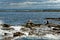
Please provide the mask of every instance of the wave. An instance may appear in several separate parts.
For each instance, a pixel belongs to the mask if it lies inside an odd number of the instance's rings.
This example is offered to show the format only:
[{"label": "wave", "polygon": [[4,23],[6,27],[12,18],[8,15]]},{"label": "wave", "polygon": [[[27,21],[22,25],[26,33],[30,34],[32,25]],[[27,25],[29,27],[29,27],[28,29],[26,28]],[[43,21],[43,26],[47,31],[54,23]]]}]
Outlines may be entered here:
[{"label": "wave", "polygon": [[16,38],[16,40],[26,40],[24,39],[29,40],[59,40],[60,38],[60,36],[56,36],[51,34],[45,34],[47,35],[40,37],[42,36],[36,37],[37,36],[31,37],[33,36],[28,37],[30,36],[24,37],[19,38],[21,37]]},{"label": "wave", "polygon": [[51,0],[45,1],[43,0],[42,2],[38,1],[40,2],[33,1],[29,2],[31,1],[19,2],[0,2],[0,6],[1,4],[0,8],[11,8],[9,9],[17,8],[21,8],[19,9],[23,8],[22,9],[26,8],[27,9],[28,8],[35,9],[39,8],[37,9],[44,8],[52,8],[50,9],[55,8],[60,8],[60,1],[58,0]]}]

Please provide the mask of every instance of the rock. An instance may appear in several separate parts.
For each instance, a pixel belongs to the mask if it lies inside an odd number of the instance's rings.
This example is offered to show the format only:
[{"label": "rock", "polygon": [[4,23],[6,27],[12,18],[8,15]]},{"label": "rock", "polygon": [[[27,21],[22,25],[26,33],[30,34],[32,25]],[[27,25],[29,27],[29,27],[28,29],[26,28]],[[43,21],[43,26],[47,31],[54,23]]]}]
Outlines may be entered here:
[{"label": "rock", "polygon": [[10,27],[10,25],[6,24],[2,24],[3,27]]},{"label": "rock", "polygon": [[30,30],[29,35],[33,35],[34,33],[35,32],[31,31]]},{"label": "rock", "polygon": [[60,30],[60,28],[53,28],[53,30]]},{"label": "rock", "polygon": [[48,19],[45,25],[49,24],[49,23]]},{"label": "rock", "polygon": [[5,27],[0,29],[4,30],[14,30],[14,28],[9,28],[8,28]]},{"label": "rock", "polygon": [[24,33],[18,32],[17,32],[13,34],[13,37],[20,36],[24,35]]},{"label": "rock", "polygon": [[7,34],[8,33],[4,33],[5,37]]},{"label": "rock", "polygon": [[41,27],[39,26],[43,24],[34,24],[35,26],[39,27]]},{"label": "rock", "polygon": [[60,21],[60,18],[46,18],[44,19],[51,20],[55,20]]},{"label": "rock", "polygon": [[2,40],[11,40],[13,38],[11,37],[6,37]]},{"label": "rock", "polygon": [[24,32],[29,32],[30,30],[30,28],[21,28],[20,30]]},{"label": "rock", "polygon": [[28,20],[27,24],[26,22],[26,27],[34,27],[34,22],[33,24],[32,20]]}]

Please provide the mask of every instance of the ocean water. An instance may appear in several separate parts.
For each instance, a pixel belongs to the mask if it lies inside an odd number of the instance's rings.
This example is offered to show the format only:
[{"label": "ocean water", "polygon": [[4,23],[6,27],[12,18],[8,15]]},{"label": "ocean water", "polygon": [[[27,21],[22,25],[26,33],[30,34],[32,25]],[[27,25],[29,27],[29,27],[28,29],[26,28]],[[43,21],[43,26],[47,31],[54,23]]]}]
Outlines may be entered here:
[{"label": "ocean water", "polygon": [[34,37],[36,38],[19,38],[14,40],[60,40],[60,39],[56,39],[48,38],[38,38]]},{"label": "ocean water", "polygon": [[[14,25],[20,25],[24,24],[29,20],[31,19],[33,22],[34,23],[36,23],[45,24],[47,20],[45,18],[60,18],[60,12],[0,12],[0,20],[4,23]],[[52,20],[48,20],[50,23],[57,23],[58,24],[59,23],[60,25],[60,21]]]},{"label": "ocean water", "polygon": [[[34,23],[36,23],[45,24],[47,20],[45,18],[60,18],[60,12],[0,12],[0,19],[2,22],[1,21],[0,23],[3,23],[1,22],[12,25],[20,25],[24,24],[29,20],[31,19],[33,22]],[[52,39],[46,38],[48,39],[44,39],[32,38],[34,39],[28,38],[24,38],[20,39],[21,38],[15,40],[54,40],[56,39]],[[50,20],[48,20],[50,23],[56,23],[60,24],[60,21]]]}]

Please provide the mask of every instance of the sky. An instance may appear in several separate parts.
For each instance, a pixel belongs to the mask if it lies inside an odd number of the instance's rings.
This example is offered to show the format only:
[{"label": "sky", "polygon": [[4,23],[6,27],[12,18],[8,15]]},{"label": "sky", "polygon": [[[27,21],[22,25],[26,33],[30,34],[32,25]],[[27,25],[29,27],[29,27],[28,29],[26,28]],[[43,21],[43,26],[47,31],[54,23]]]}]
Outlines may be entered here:
[{"label": "sky", "polygon": [[0,9],[60,9],[60,0],[0,0]]}]

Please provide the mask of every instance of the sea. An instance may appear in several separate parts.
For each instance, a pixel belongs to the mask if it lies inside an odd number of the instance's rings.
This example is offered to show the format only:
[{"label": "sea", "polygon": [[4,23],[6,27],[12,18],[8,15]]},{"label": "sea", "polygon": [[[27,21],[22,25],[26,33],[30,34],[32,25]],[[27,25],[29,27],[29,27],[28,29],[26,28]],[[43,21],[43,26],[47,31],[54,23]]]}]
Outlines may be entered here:
[{"label": "sea", "polygon": [[[60,12],[0,12],[0,19],[1,23],[13,25],[22,25],[26,24],[28,20],[32,20],[33,23],[40,24],[46,24],[46,21],[48,21],[44,18],[60,18]],[[23,38],[21,39],[15,39],[18,40],[50,40],[48,39],[39,39],[35,38],[31,39],[32,38],[28,39],[30,38]],[[50,24],[51,23],[60,24],[60,21],[54,20],[48,20]]]},{"label": "sea", "polygon": [[[32,22],[38,24],[36,23],[41,24],[46,24],[46,21],[48,21],[44,18],[60,18],[60,12],[0,12],[0,21],[1,21],[6,24],[15,25],[25,25],[23,24],[27,23],[28,20],[32,20]],[[47,20],[51,23],[53,23],[60,24],[60,21],[54,20]]]}]

